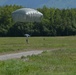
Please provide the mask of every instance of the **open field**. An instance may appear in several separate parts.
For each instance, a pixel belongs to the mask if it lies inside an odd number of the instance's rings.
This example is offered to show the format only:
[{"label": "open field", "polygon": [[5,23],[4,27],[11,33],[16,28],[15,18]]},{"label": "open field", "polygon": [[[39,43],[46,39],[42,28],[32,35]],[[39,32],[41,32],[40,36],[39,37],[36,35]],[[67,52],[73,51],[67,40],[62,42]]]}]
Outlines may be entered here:
[{"label": "open field", "polygon": [[[4,61],[0,61],[0,75],[76,75],[76,36],[70,36],[68,37],[44,37],[46,38],[42,37],[30,37],[29,40],[29,44],[26,43],[26,41],[25,37],[8,37],[4,38],[4,37],[2,38],[1,36],[0,41],[0,54],[7,53],[17,52],[22,51],[33,50],[49,50],[48,52],[44,51],[42,54],[29,56],[25,57],[23,56],[19,59],[8,60]],[[51,51],[50,51],[51,49],[55,49]]]},{"label": "open field", "polygon": [[76,36],[71,36],[67,37],[30,37],[29,40],[29,44],[26,43],[26,38],[24,37],[0,37],[0,54],[5,53],[9,53],[21,51],[34,50],[47,50],[60,48],[63,49],[61,48],[65,49],[63,48],[72,49],[76,49]]},{"label": "open field", "polygon": [[27,58],[25,57],[20,58],[22,59],[17,59],[4,61],[0,61],[0,75],[76,75],[76,49],[59,49],[59,50],[46,52],[46,51],[39,55],[35,55],[29,56]]}]

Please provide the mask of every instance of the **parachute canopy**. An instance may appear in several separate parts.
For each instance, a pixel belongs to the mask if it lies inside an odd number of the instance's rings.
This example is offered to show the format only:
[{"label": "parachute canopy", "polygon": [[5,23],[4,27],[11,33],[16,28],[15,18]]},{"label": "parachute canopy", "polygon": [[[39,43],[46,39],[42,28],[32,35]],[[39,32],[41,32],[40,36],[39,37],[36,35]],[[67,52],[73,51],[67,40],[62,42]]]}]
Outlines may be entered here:
[{"label": "parachute canopy", "polygon": [[42,17],[43,17],[43,14],[40,12],[34,9],[28,8],[22,8],[17,10],[13,12],[12,13],[12,17],[15,22],[40,22]]}]

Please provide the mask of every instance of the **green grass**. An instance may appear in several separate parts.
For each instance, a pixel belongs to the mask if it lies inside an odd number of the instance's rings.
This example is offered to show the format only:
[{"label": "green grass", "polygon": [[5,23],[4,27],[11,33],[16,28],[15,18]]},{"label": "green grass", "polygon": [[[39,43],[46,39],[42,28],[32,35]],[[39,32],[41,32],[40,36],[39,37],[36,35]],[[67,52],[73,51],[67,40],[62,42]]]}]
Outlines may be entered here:
[{"label": "green grass", "polygon": [[0,61],[0,75],[76,75],[76,36],[68,36],[70,37],[66,36],[68,37],[30,37],[29,40],[29,44],[26,43],[26,41],[25,37],[1,37],[0,40],[0,53],[6,53],[19,51],[34,50],[32,49],[37,50],[49,50],[54,48],[55,49],[60,48],[57,50],[55,50],[47,52],[46,51],[39,55],[34,55],[26,57],[22,56],[21,59],[17,59],[2,61]]},{"label": "green grass", "polygon": [[46,52],[46,51],[39,55],[35,55],[29,56],[26,58],[26,57],[21,59],[17,59],[4,61],[0,61],[0,75],[76,75],[76,49],[59,49],[59,50]]},{"label": "green grass", "polygon": [[65,48],[69,49],[67,48],[76,49],[76,36],[70,36],[68,37],[30,37],[29,40],[29,44],[26,43],[26,38],[24,37],[0,37],[0,53],[6,53],[20,51],[33,50],[33,49],[36,50],[42,50],[40,49],[45,50],[47,50],[55,48]]}]

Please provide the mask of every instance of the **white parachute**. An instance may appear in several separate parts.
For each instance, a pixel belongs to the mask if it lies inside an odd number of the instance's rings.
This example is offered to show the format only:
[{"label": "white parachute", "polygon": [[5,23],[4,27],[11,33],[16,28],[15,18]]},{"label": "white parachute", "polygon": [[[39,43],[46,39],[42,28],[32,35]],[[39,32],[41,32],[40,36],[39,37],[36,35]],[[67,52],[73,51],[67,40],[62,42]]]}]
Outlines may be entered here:
[{"label": "white parachute", "polygon": [[43,16],[44,15],[40,12],[34,9],[28,8],[22,8],[17,10],[13,12],[12,13],[12,17],[15,22],[40,22]]}]

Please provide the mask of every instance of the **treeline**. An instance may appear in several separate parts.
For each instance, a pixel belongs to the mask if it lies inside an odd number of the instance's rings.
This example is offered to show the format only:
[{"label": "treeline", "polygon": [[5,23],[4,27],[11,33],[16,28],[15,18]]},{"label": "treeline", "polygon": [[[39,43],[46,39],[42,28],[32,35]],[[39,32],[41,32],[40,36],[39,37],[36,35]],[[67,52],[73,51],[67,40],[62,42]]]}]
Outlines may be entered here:
[{"label": "treeline", "polygon": [[76,10],[75,8],[73,9],[74,8],[70,9],[62,9],[48,8],[45,6],[42,8],[40,8],[36,9],[43,13],[44,16],[43,17],[41,22],[39,23],[33,22],[35,23],[28,22],[30,23],[21,23],[17,22],[19,23],[14,23],[14,22],[11,15],[12,12],[20,8],[22,8],[22,6],[12,5],[14,6],[10,5],[10,6],[7,5],[5,6],[0,7],[0,36],[25,36],[23,35],[27,33],[30,34],[32,36],[65,36],[76,35]]}]

